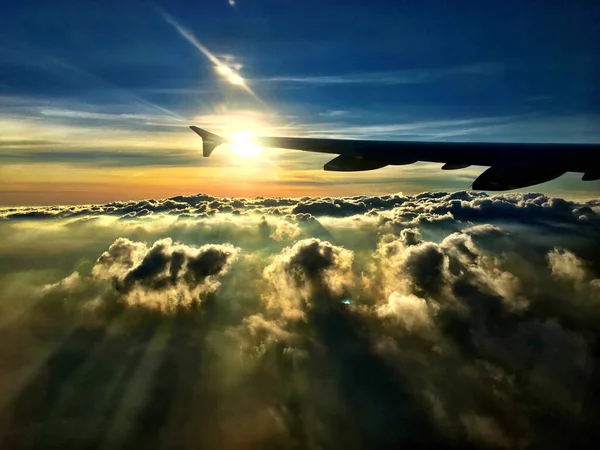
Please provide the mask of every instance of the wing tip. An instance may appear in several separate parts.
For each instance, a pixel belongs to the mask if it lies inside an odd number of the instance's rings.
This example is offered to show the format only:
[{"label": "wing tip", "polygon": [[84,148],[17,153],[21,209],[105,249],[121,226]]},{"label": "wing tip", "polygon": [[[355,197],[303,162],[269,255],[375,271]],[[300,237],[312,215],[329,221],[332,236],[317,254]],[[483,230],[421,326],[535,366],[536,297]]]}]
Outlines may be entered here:
[{"label": "wing tip", "polygon": [[209,157],[216,147],[227,141],[226,139],[213,133],[207,131],[194,125],[189,126],[189,128],[201,137],[202,141],[203,151],[203,157]]}]

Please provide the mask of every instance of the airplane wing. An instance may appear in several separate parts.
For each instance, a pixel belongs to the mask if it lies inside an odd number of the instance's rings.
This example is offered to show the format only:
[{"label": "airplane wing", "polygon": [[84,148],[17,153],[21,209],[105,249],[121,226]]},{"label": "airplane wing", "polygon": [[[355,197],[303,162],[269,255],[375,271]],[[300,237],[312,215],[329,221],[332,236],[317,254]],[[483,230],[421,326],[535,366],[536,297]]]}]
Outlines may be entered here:
[{"label": "airplane wing", "polygon": [[[587,181],[600,179],[600,144],[542,143],[495,143],[355,140],[285,137],[257,137],[254,141],[256,145],[274,148],[292,149],[339,155],[323,166],[325,171],[361,171],[377,169],[390,165],[401,165],[410,164],[418,161],[443,163],[442,170],[454,170],[474,165],[490,167],[473,182],[472,188],[476,190],[502,191],[530,186],[554,179],[567,172],[579,172],[584,174],[582,180]],[[228,140],[192,125],[192,130],[203,138],[203,156],[208,157],[217,146]]]}]

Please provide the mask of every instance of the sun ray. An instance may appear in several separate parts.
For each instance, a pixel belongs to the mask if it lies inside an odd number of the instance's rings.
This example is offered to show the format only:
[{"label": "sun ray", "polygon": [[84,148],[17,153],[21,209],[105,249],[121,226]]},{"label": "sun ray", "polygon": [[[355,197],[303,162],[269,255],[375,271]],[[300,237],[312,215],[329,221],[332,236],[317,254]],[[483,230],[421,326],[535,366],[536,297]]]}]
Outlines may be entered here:
[{"label": "sun ray", "polygon": [[157,7],[158,10],[161,15],[167,22],[176,29],[176,31],[203,54],[215,67],[218,73],[224,77],[230,84],[241,87],[262,105],[267,106],[263,100],[259,98],[255,92],[249,87],[246,81],[237,73],[225,64],[196,39],[194,35],[180,25],[173,17],[163,10]]}]

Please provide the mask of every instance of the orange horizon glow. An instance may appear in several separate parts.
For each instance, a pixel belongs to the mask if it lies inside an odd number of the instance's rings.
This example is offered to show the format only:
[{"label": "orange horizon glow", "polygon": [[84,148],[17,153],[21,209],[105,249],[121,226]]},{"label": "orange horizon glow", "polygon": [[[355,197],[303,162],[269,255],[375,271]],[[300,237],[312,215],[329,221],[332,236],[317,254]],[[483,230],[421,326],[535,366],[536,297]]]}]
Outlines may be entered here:
[{"label": "orange horizon glow", "polygon": [[[399,192],[396,183],[378,183],[371,177],[365,178],[363,183],[345,184],[342,179],[338,182],[328,182],[319,164],[312,170],[293,170],[279,169],[275,166],[243,166],[244,162],[249,162],[254,158],[236,156],[236,166],[229,166],[231,159],[220,159],[224,167],[135,168],[114,170],[100,175],[90,170],[59,167],[53,169],[39,167],[33,171],[31,167],[16,167],[16,173],[27,169],[30,173],[23,182],[18,175],[0,183],[0,206],[97,204],[117,201],[138,200],[154,198],[165,198],[181,195],[205,194],[217,197],[274,197],[339,196]],[[39,173],[47,169],[56,175],[49,180],[40,182]],[[422,191],[416,186],[412,187],[413,194]]]},{"label": "orange horizon glow", "polygon": [[[449,174],[441,171],[435,164],[385,168],[374,171],[354,173],[335,173],[322,171],[322,167],[332,156],[287,150],[261,149],[252,143],[252,135],[311,135],[304,129],[281,124],[272,115],[252,110],[231,110],[224,104],[217,104],[209,114],[199,114],[189,121],[230,139],[230,143],[219,146],[210,158],[202,158],[202,140],[187,128],[187,124],[167,117],[138,114],[114,115],[72,110],[43,111],[48,120],[0,117],[0,143],[9,158],[0,168],[0,206],[55,205],[87,204],[189,195],[201,193],[221,197],[283,197],[376,195],[402,192],[412,194],[435,190],[453,191],[466,190],[483,168],[471,168]],[[584,199],[594,197],[594,184],[582,185],[577,174],[568,174],[544,186],[544,192],[565,198]],[[171,125],[150,132],[136,128],[140,122],[144,124],[161,122]],[[54,161],[57,150],[65,162]],[[79,118],[78,122],[65,122],[63,118]],[[19,159],[21,153],[34,155]],[[540,188],[534,186],[531,190],[537,192]],[[119,123],[120,129],[110,126]]]}]

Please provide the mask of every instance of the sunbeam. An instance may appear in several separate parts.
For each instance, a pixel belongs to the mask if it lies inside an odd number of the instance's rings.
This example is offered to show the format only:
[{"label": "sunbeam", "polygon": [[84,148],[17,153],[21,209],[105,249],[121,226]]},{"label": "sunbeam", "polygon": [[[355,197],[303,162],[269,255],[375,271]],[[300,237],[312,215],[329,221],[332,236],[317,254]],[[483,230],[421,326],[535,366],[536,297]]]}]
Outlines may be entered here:
[{"label": "sunbeam", "polygon": [[234,72],[231,68],[226,65],[203,45],[195,38],[195,36],[185,29],[170,15],[162,9],[157,7],[157,9],[166,22],[175,28],[177,32],[204,55],[215,67],[218,73],[224,77],[230,84],[241,87],[262,105],[266,106],[265,102],[257,96],[257,95],[248,85],[246,81],[238,74]]}]

